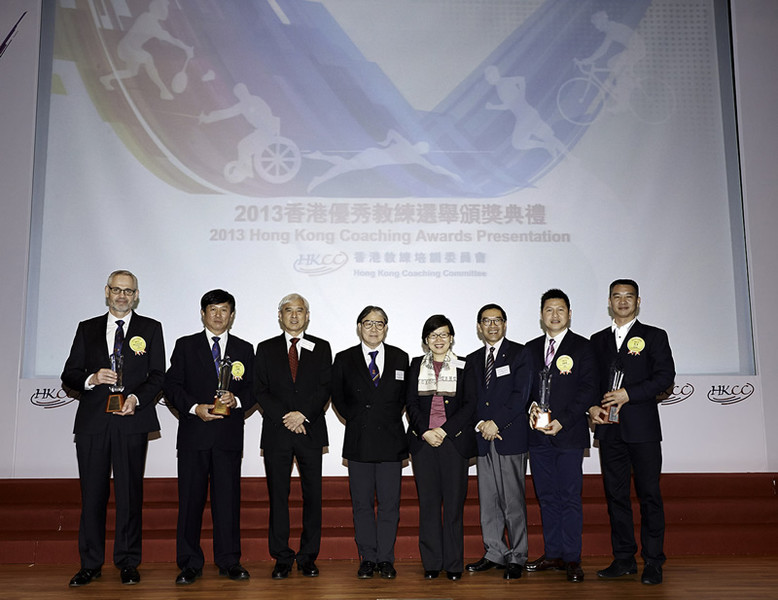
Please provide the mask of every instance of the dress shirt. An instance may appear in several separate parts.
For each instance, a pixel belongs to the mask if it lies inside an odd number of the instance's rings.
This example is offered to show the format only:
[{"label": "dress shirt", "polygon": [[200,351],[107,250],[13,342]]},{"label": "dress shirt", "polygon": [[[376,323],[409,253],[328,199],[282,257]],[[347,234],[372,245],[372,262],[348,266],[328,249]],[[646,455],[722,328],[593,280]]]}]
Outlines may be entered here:
[{"label": "dress shirt", "polygon": [[617,350],[620,350],[623,342],[626,338],[631,328],[636,321],[637,317],[636,317],[628,323],[620,327],[616,325],[615,320],[612,323],[611,329],[615,336],[615,341]]},{"label": "dress shirt", "polygon": [[384,344],[380,343],[376,348],[371,348],[364,343],[361,344],[367,368],[369,367],[371,360],[370,352],[378,351],[375,362],[379,372],[380,377],[384,376],[385,353]]}]

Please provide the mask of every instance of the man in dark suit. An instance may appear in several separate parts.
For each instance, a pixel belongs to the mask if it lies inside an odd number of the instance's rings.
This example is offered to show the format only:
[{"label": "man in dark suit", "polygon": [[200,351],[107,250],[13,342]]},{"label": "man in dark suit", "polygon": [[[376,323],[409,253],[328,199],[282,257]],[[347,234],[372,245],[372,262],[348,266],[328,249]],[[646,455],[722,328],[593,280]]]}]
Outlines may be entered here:
[{"label": "man in dark suit", "polygon": [[[530,464],[536,495],[540,505],[543,527],[544,553],[540,558],[526,564],[527,571],[566,570],[568,581],[581,582],[585,578],[581,563],[583,512],[581,496],[583,481],[583,461],[585,449],[590,447],[590,434],[586,412],[597,400],[597,375],[593,353],[588,340],[569,330],[571,314],[569,298],[561,289],[551,289],[543,294],[541,300],[541,319],[545,334],[528,342],[526,346],[533,364],[533,372],[538,373],[533,384],[531,423],[534,430],[530,434]],[[541,390],[542,381],[549,382],[544,395]]]},{"label": "man in dark suit", "polygon": [[[240,517],[241,465],[243,448],[245,412],[253,406],[253,346],[231,333],[235,312],[235,298],[221,288],[207,292],[201,299],[201,317],[205,330],[179,339],[171,357],[171,365],[165,377],[164,390],[167,398],[177,410],[179,419],[177,445],[178,482],[177,563],[181,570],[176,579],[176,584],[192,584],[202,573],[204,556],[200,543],[203,512],[210,483],[214,559],[220,574],[234,580],[249,579],[249,572],[241,566]],[[227,386],[219,380],[220,369],[228,368],[231,375]]]},{"label": "man in dark suit", "polygon": [[[328,445],[325,412],[330,395],[332,357],[329,342],[306,333],[310,315],[308,301],[297,293],[282,298],[278,308],[278,319],[283,333],[258,344],[255,361],[255,395],[263,415],[261,440],[270,502],[270,515],[268,541],[270,555],[277,561],[272,573],[274,580],[287,578],[296,559],[301,574],[310,577],[318,576],[319,571],[315,563],[320,548],[322,517],[322,450]],[[292,465],[296,458],[303,496],[303,525],[299,550],[296,554],[289,546],[290,523],[288,503]]]},{"label": "man in dark suit", "polygon": [[[61,377],[64,388],[79,399],[74,428],[81,492],[82,507],[79,531],[79,548],[81,568],[70,581],[70,587],[82,586],[101,576],[105,555],[106,510],[109,497],[111,473],[113,469],[116,504],[116,523],[113,561],[120,570],[122,584],[136,584],[141,580],[137,568],[141,561],[143,481],[149,433],[160,429],[155,407],[157,396],[161,390],[165,368],[165,352],[161,323],[133,312],[139,298],[137,278],[129,271],[119,270],[109,276],[105,289],[108,314],[80,322]],[[117,385],[117,373],[111,367],[111,355],[123,357],[123,392],[125,399],[117,412],[106,412],[111,386]]]},{"label": "man in dark suit", "polygon": [[529,432],[527,410],[532,378],[529,358],[522,345],[506,339],[507,315],[500,305],[488,304],[479,310],[477,318],[478,333],[486,345],[467,356],[465,377],[469,397],[476,398],[476,437],[478,445],[477,467],[481,526],[485,552],[479,561],[466,565],[468,572],[480,572],[495,568],[505,568],[504,579],[518,579],[528,556],[528,545],[525,488]]},{"label": "man in dark suit", "polygon": [[[408,443],[402,419],[405,403],[405,375],[410,361],[407,353],[383,342],[388,330],[388,317],[381,307],[367,305],[357,317],[357,331],[362,343],[337,354],[333,365],[332,380],[332,401],[338,412],[347,422],[342,457],[347,460],[356,540],[361,563],[357,574],[359,578],[371,578],[376,570],[385,578],[395,578],[394,548],[399,520],[402,472],[402,462],[408,458]],[[378,503],[377,515],[375,508],[376,498]]]},{"label": "man in dark suit", "polygon": [[[618,279],[611,284],[608,302],[613,321],[611,326],[594,334],[591,339],[600,375],[601,404],[590,407],[589,414],[596,425],[595,438],[599,443],[600,461],[611,527],[611,537],[614,559],[610,566],[597,572],[600,578],[613,578],[638,572],[635,557],[637,550],[630,497],[630,478],[632,474],[640,505],[641,517],[641,555],[645,561],[641,580],[645,585],[662,583],[662,566],[666,558],[663,549],[665,523],[660,481],[662,459],[661,444],[662,439],[657,397],[674,383],[675,368],[667,334],[664,330],[644,324],[637,320],[640,303],[638,283],[628,279]],[[616,370],[624,376],[619,385],[612,384]],[[608,419],[611,412],[618,413],[618,423]]]}]

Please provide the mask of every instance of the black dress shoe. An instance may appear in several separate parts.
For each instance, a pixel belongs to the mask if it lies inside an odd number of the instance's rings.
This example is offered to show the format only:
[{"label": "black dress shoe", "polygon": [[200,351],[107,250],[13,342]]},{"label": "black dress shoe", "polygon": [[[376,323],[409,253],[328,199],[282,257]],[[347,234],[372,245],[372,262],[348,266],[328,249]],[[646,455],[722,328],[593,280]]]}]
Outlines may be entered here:
[{"label": "black dress shoe", "polygon": [[662,567],[658,565],[654,565],[650,563],[647,563],[644,568],[641,578],[641,583],[649,585],[654,585],[661,584],[663,579]]},{"label": "black dress shoe", "polygon": [[365,579],[372,578],[374,574],[376,568],[376,564],[371,561],[363,561],[360,565],[357,573],[357,577],[361,579]]},{"label": "black dress shoe", "polygon": [[69,586],[76,587],[86,585],[94,579],[101,577],[101,569],[93,569],[81,568],[72,578],[69,583]]},{"label": "black dress shoe", "polygon": [[228,576],[232,580],[245,580],[249,579],[250,575],[248,571],[239,564],[241,563],[237,563],[225,569],[219,566],[219,575],[224,576]]},{"label": "black dress shoe", "polygon": [[301,571],[302,575],[308,577],[317,577],[319,574],[319,570],[314,561],[307,561],[302,564],[298,563],[298,571]]},{"label": "black dress shoe", "polygon": [[377,567],[380,574],[382,578],[391,579],[395,578],[397,574],[394,568],[392,563],[387,561],[383,561],[378,563]]},{"label": "black dress shoe", "polygon": [[120,575],[121,583],[127,585],[131,585],[136,584],[140,582],[140,575],[136,567],[125,567],[121,569]]},{"label": "black dress shoe", "polygon": [[461,579],[462,575],[462,571],[458,572],[447,571],[447,578],[452,581],[456,581]]},{"label": "black dress shoe", "polygon": [[176,578],[175,583],[181,585],[188,585],[194,583],[196,578],[202,576],[202,569],[196,569],[189,567],[185,567],[187,568],[182,569]]},{"label": "black dress shoe", "polygon": [[620,577],[626,575],[637,574],[637,562],[633,559],[615,559],[607,568],[597,571],[598,577],[607,579]]},{"label": "black dress shoe", "polygon": [[478,561],[474,563],[470,563],[466,565],[465,569],[469,572],[481,572],[489,570],[494,568],[501,569],[506,567],[503,564],[497,563],[490,560],[484,557]]},{"label": "black dress shoe", "polygon": [[289,575],[291,571],[291,565],[284,563],[279,563],[277,562],[272,572],[271,578],[276,579],[286,579]]},{"label": "black dress shoe", "polygon": [[529,562],[525,564],[525,570],[529,572],[535,572],[549,570],[561,570],[565,569],[565,562],[560,558],[547,558],[544,554],[542,556],[534,561]]},{"label": "black dress shoe", "polygon": [[434,579],[438,577],[440,572],[439,570],[425,570],[424,574],[424,578],[428,580]]},{"label": "black dress shoe", "polygon": [[503,576],[505,580],[515,579],[519,579],[521,576],[523,568],[521,564],[515,563],[509,563],[506,567],[505,572]]},{"label": "black dress shoe", "polygon": [[567,580],[571,582],[582,582],[584,579],[584,572],[581,567],[580,562],[568,562],[566,568],[566,572]]}]

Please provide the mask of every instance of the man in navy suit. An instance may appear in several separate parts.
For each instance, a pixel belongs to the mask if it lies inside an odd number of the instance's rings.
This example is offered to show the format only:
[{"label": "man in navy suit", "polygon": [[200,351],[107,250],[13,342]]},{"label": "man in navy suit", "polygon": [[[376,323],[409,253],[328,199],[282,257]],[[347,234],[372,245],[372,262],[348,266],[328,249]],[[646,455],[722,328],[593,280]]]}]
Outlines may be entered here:
[{"label": "man in navy suit", "polygon": [[[478,333],[486,345],[467,356],[465,378],[468,396],[476,399],[477,444],[478,448],[477,467],[481,526],[485,552],[479,561],[466,565],[468,572],[480,572],[495,568],[505,568],[504,579],[518,579],[528,556],[528,545],[525,490],[529,430],[527,411],[532,378],[529,356],[522,345],[506,339],[507,315],[501,307],[495,304],[487,304],[478,312],[477,321]],[[508,545],[505,540],[507,530]]]},{"label": "man in navy suit", "polygon": [[[567,580],[580,583],[585,578],[581,563],[583,512],[581,496],[583,481],[583,461],[585,449],[590,447],[590,435],[586,413],[589,407],[597,401],[597,375],[593,353],[588,340],[569,330],[571,314],[569,298],[561,289],[551,289],[543,294],[541,300],[541,319],[545,334],[528,342],[526,346],[533,364],[533,372],[538,373],[533,384],[531,423],[534,430],[530,434],[530,464],[535,490],[540,505],[543,527],[544,555],[526,565],[527,571],[566,570]],[[547,396],[543,399],[541,392],[541,380],[548,381]],[[542,401],[545,414],[541,413]]]},{"label": "man in navy suit", "polygon": [[[104,289],[108,313],[80,323],[61,377],[64,389],[79,399],[74,428],[81,492],[82,509],[79,530],[79,550],[82,569],[70,580],[70,587],[82,586],[101,576],[105,555],[106,513],[110,490],[111,471],[113,470],[116,505],[116,523],[113,562],[120,570],[122,584],[136,584],[141,580],[137,568],[141,561],[143,482],[149,433],[160,429],[155,407],[157,396],[162,388],[165,366],[165,352],[161,323],[133,312],[139,298],[137,278],[130,271],[118,270],[111,273]],[[109,387],[117,383],[117,374],[111,367],[111,355],[123,356],[123,381],[125,400],[118,412],[107,412]]]},{"label": "man in navy suit", "polygon": [[400,349],[384,343],[388,328],[388,318],[382,307],[366,306],[357,317],[357,331],[362,343],[337,354],[333,365],[332,382],[332,401],[338,412],[347,422],[342,457],[347,460],[356,541],[361,563],[356,576],[362,579],[371,578],[376,570],[384,578],[390,579],[396,577],[394,548],[399,520],[402,472],[402,462],[408,458],[408,444],[402,417],[404,411],[406,386],[405,377],[409,362],[408,354]]},{"label": "man in navy suit", "polygon": [[[663,330],[637,321],[640,302],[638,283],[629,279],[617,279],[610,286],[608,303],[613,319],[612,325],[594,334],[591,339],[600,375],[601,404],[590,407],[589,414],[596,425],[595,438],[599,443],[600,462],[611,527],[611,537],[614,559],[610,566],[597,572],[600,578],[613,578],[638,572],[635,557],[637,550],[630,497],[630,477],[633,476],[641,513],[641,555],[644,560],[644,569],[640,580],[645,584],[660,584],[663,577],[662,566],[666,558],[663,549],[665,523],[662,497],[659,485],[662,461],[661,442],[662,438],[657,397],[674,384],[675,368],[667,333]],[[624,374],[619,386],[613,384],[613,375],[616,370]],[[611,410],[618,414],[618,423],[609,421]]]},{"label": "man in navy suit", "polygon": [[[179,420],[177,444],[178,485],[177,564],[181,570],[176,579],[176,584],[192,584],[202,573],[204,556],[200,543],[202,521],[209,485],[213,526],[213,545],[214,559],[220,574],[234,580],[249,579],[249,572],[241,566],[240,520],[241,474],[245,414],[254,404],[252,383],[254,354],[252,345],[231,333],[235,315],[235,300],[232,294],[219,288],[205,293],[200,302],[204,331],[180,338],[176,343],[164,384],[165,395],[177,411]],[[228,368],[231,375],[229,383],[221,390],[219,376],[221,368]],[[216,407],[229,409],[229,415],[220,414]]]},{"label": "man in navy suit", "polygon": [[[255,396],[263,414],[261,441],[270,503],[268,543],[270,555],[277,561],[271,576],[275,579],[287,578],[295,561],[303,576],[316,577],[320,573],[315,563],[320,548],[322,517],[322,452],[328,441],[325,412],[330,395],[332,357],[329,342],[306,333],[310,315],[308,300],[297,294],[290,294],[281,300],[278,307],[278,321],[284,333],[260,343],[257,348],[255,362]],[[299,550],[296,554],[289,546],[290,525],[288,504],[292,465],[296,459],[303,495],[303,524]]]}]

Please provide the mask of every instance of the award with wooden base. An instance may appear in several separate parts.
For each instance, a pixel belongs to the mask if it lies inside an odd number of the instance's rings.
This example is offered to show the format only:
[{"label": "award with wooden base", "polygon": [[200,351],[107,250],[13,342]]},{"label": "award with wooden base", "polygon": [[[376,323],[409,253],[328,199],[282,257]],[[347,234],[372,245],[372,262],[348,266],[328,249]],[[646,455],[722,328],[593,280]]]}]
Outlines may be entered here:
[{"label": "award with wooden base", "polygon": [[110,393],[106,405],[106,412],[109,413],[121,412],[124,405],[125,397],[123,393],[124,389],[123,382],[123,356],[118,353],[111,354],[111,368],[117,375],[117,380],[115,384],[109,386]]},{"label": "award with wooden base", "polygon": [[224,393],[228,391],[232,378],[232,362],[228,356],[219,361],[219,366],[218,387],[215,393],[216,397],[213,408],[209,410],[209,414],[216,415],[225,417],[230,416],[231,410],[229,406],[221,402],[220,398]]}]

